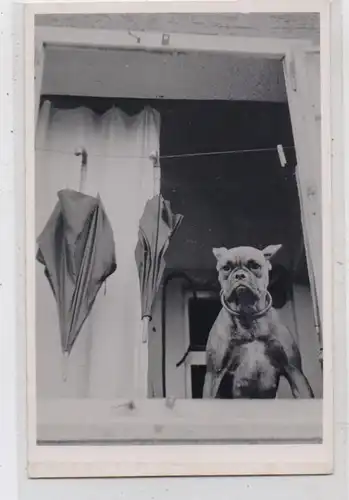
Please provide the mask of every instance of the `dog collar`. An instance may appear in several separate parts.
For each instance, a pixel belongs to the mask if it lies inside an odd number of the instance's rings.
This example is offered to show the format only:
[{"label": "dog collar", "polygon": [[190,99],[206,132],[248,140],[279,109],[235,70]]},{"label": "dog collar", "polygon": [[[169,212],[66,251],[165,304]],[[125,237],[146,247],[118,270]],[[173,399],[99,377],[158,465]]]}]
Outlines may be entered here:
[{"label": "dog collar", "polygon": [[[252,319],[256,319],[261,317],[263,316],[271,309],[272,305],[272,298],[269,292],[267,290],[266,300],[267,304],[266,304],[265,308],[260,311],[249,313],[248,316],[252,318]],[[228,305],[224,296],[223,291],[221,291],[220,296],[222,305],[225,310],[230,314],[236,317],[246,316],[248,315],[243,313],[239,311],[235,310]]]}]

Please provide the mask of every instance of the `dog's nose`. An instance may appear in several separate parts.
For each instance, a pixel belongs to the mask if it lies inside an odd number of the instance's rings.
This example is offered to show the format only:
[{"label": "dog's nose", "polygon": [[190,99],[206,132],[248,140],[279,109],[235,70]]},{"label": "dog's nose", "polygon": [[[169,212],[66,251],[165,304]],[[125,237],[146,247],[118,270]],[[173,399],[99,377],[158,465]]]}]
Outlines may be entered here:
[{"label": "dog's nose", "polygon": [[240,280],[245,280],[246,278],[246,274],[243,272],[238,272],[237,274],[236,272],[235,279]]}]

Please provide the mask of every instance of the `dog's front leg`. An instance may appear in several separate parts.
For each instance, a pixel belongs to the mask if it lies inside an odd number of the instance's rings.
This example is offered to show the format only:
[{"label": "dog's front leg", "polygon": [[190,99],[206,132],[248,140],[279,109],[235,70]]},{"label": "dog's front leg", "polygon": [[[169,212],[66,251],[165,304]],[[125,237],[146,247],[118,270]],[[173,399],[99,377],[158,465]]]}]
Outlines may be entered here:
[{"label": "dog's front leg", "polygon": [[310,385],[306,377],[301,370],[289,364],[285,369],[285,376],[288,381],[290,385],[293,397],[299,399],[305,399],[314,398],[314,394]]},{"label": "dog's front leg", "polygon": [[216,374],[213,361],[209,353],[207,353],[206,356],[206,372],[204,381],[203,392],[203,399],[213,398],[215,397],[214,390],[216,375]]},{"label": "dog's front leg", "polygon": [[203,399],[207,399],[212,398],[213,380],[213,374],[212,372],[207,370],[205,376],[203,390]]},{"label": "dog's front leg", "polygon": [[207,363],[206,373],[204,382],[203,391],[203,399],[216,398],[223,378],[226,373],[226,368],[224,368],[218,373],[214,370],[214,366],[210,360]]}]

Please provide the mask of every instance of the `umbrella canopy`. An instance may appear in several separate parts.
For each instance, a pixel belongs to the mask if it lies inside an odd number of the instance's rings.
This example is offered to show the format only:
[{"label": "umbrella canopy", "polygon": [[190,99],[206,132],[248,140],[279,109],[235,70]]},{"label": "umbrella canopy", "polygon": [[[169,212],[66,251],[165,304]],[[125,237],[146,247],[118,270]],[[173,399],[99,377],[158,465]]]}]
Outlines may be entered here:
[{"label": "umbrella canopy", "polygon": [[147,317],[151,317],[151,312],[154,299],[162,278],[165,267],[165,261],[164,256],[169,245],[171,239],[183,219],[182,215],[172,213],[170,203],[159,194],[147,201],[143,214],[140,220],[138,243],[136,247],[135,256],[137,264],[140,283],[142,312],[142,318]]},{"label": "umbrella canopy", "polygon": [[45,266],[45,274],[48,279],[57,303],[61,336],[62,351],[69,354],[86,318],[90,312],[99,290],[102,284],[116,269],[115,245],[111,226],[99,197],[92,197],[73,190],[65,189],[58,192],[58,201],[52,214],[37,241],[38,245],[37,260]]}]

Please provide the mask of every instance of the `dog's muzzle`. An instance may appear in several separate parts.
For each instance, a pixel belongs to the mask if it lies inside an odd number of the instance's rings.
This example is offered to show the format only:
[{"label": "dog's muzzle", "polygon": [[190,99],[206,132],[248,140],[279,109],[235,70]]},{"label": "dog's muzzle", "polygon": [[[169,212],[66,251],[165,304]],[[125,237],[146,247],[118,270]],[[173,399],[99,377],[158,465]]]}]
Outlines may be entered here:
[{"label": "dog's muzzle", "polygon": [[258,298],[258,294],[256,292],[254,288],[250,283],[250,278],[247,272],[243,270],[237,270],[228,277],[225,295],[227,300],[236,299],[247,304],[254,302]]}]

